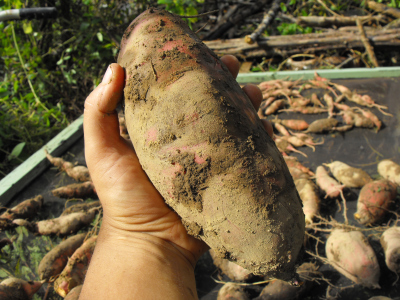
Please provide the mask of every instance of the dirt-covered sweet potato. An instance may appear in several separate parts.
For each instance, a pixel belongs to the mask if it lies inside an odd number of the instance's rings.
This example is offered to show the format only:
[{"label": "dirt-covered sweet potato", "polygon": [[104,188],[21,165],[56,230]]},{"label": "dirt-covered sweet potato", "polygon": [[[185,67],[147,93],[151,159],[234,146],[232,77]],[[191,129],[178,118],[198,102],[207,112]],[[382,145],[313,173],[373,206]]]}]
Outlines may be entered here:
[{"label": "dirt-covered sweet potato", "polygon": [[78,247],[79,248],[82,244],[87,234],[83,233],[71,237],[62,242],[46,254],[41,261],[38,267],[38,273],[41,280],[48,280],[57,275],[61,273],[66,265],[69,259]]},{"label": "dirt-covered sweet potato", "polygon": [[393,204],[397,194],[397,185],[390,181],[385,179],[376,180],[366,184],[360,191],[357,204],[357,210],[353,217],[361,224],[373,224],[378,222],[382,220],[390,208]]},{"label": "dirt-covered sweet potato", "polygon": [[221,257],[227,258],[254,273],[289,279],[294,273],[294,265],[302,245],[305,225],[300,199],[286,165],[276,146],[265,130],[251,102],[219,58],[201,42],[181,18],[162,10],[151,8],[135,19],[129,26],[122,39],[118,63],[126,69],[125,104],[125,115],[128,131],[142,166],[152,182],[167,202],[181,217],[184,225],[190,234],[204,241]]},{"label": "dirt-covered sweet potato", "polygon": [[11,220],[18,219],[27,219],[33,217],[42,206],[43,204],[43,196],[39,195],[33,198],[29,199],[28,199],[20,203],[14,207],[10,209],[9,209],[0,216],[1,219],[7,219]]},{"label": "dirt-covered sweet potato", "polygon": [[400,186],[400,165],[388,159],[385,159],[378,163],[377,169],[379,174],[386,179],[387,179],[395,183]]},{"label": "dirt-covered sweet potato", "polygon": [[400,273],[400,227],[396,226],[389,228],[385,230],[380,239],[380,242],[384,251],[385,257],[385,261],[388,268],[392,271],[396,273]]},{"label": "dirt-covered sweet potato", "polygon": [[247,295],[242,287],[231,282],[227,282],[229,283],[225,283],[219,291],[217,296],[217,300],[248,300],[250,299]]},{"label": "dirt-covered sweet potato", "polygon": [[0,283],[0,299],[9,300],[28,300],[32,299],[33,295],[39,290],[43,283],[44,282],[32,281],[27,281],[17,278],[11,277],[4,280]]},{"label": "dirt-covered sweet potato", "polygon": [[340,229],[335,229],[330,234],[326,242],[326,255],[330,264],[339,272],[354,282],[370,288],[380,288],[379,281],[380,273],[380,269],[376,255],[365,236],[359,231],[347,231]]},{"label": "dirt-covered sweet potato", "polygon": [[222,273],[229,277],[231,280],[236,281],[246,281],[251,279],[255,277],[254,276],[251,272],[236,264],[226,259],[216,256],[213,250],[209,250],[210,254],[213,260],[214,265],[220,269]]},{"label": "dirt-covered sweet potato", "polygon": [[333,175],[339,182],[343,183],[346,187],[353,188],[361,188],[366,184],[372,181],[372,178],[363,170],[358,168],[352,167],[342,162],[338,161],[333,162],[325,165],[330,168],[330,170]]},{"label": "dirt-covered sweet potato", "polygon": [[312,288],[313,282],[313,278],[317,277],[317,275],[321,275],[317,271],[319,267],[312,263],[304,263],[298,267],[297,272],[302,283],[299,287],[293,286],[286,282],[281,280],[275,280],[271,282],[265,287],[264,287],[257,300],[279,300],[288,299],[292,300],[299,299],[303,299],[305,294]]},{"label": "dirt-covered sweet potato", "polygon": [[83,284],[84,279],[90,263],[97,240],[97,236],[92,236],[83,243],[74,253],[70,258],[66,266],[60,275],[54,283],[54,289],[60,296],[64,297],[75,287]]},{"label": "dirt-covered sweet potato", "polygon": [[67,295],[64,299],[65,300],[79,300],[79,298],[83,285],[79,285],[79,286],[74,287]]}]

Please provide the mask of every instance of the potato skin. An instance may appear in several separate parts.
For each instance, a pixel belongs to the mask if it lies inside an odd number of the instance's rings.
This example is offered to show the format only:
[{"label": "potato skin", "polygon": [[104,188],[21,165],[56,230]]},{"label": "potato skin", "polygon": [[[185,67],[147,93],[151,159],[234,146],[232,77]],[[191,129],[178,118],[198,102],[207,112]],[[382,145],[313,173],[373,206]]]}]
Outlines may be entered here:
[{"label": "potato skin", "polygon": [[255,274],[268,275],[288,280],[294,275],[294,265],[302,245],[305,224],[302,205],[287,167],[276,146],[263,127],[252,104],[230,73],[214,53],[205,46],[180,18],[162,10],[152,8],[143,13],[131,23],[123,37],[118,63],[125,68],[127,77],[125,91],[125,114],[128,131],[142,166],[152,182],[167,202],[180,216],[184,225],[190,234],[204,241],[221,257],[227,258]]}]

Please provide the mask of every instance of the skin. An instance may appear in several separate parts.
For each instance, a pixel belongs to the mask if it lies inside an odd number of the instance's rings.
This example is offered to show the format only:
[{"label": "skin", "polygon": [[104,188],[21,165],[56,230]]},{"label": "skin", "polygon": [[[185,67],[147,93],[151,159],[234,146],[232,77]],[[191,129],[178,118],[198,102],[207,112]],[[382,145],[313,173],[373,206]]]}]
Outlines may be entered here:
[{"label": "skin", "polygon": [[[194,272],[195,263],[208,248],[205,243],[188,235],[178,215],[169,208],[143,171],[133,148],[120,136],[118,118],[116,108],[122,97],[125,79],[124,70],[117,64],[111,64],[108,69],[101,84],[89,95],[85,102],[84,121],[85,154],[88,167],[98,195],[103,207],[103,220],[95,249],[82,291],[80,299],[197,299]],[[258,111],[263,95],[257,86],[248,84],[243,89]],[[221,59],[235,78],[238,73],[239,61],[234,56],[225,56]],[[273,130],[271,125],[267,120],[262,121],[266,130],[272,138]]]}]

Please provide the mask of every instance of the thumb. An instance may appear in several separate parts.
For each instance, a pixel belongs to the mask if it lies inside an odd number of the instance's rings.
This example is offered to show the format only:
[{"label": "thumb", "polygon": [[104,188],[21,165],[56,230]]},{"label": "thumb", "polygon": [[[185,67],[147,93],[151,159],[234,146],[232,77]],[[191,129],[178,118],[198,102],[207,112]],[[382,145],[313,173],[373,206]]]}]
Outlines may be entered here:
[{"label": "thumb", "polygon": [[112,148],[128,147],[119,134],[119,127],[118,116],[116,110],[118,104],[122,97],[125,78],[125,74],[122,67],[114,63],[109,66],[104,76],[102,83],[94,89],[92,93],[88,96],[85,102],[84,119],[84,133],[86,161],[89,168],[104,156]]}]

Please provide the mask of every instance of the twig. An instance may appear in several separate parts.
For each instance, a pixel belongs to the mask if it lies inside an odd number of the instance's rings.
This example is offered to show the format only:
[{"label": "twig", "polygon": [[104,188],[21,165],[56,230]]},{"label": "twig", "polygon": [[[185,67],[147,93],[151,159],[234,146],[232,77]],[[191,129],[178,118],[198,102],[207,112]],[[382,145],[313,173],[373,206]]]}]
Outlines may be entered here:
[{"label": "twig", "polygon": [[251,44],[253,44],[264,31],[273,20],[274,20],[276,13],[280,7],[280,0],[274,0],[271,8],[264,16],[263,20],[257,28],[251,35],[247,35],[245,38],[246,43]]},{"label": "twig", "polygon": [[333,11],[328,7],[327,6],[323,1],[319,0],[316,1],[321,4],[327,11],[336,16],[341,16]]},{"label": "twig", "polygon": [[214,13],[219,12],[219,9],[212,11],[209,12],[196,15],[186,16],[178,16],[181,18],[194,18],[206,16]]},{"label": "twig", "polygon": [[367,37],[364,29],[360,19],[358,18],[357,18],[356,22],[360,33],[361,40],[368,54],[368,57],[375,67],[379,67],[379,65],[375,55],[374,50]]}]

